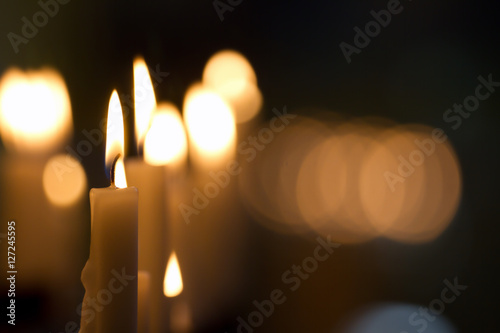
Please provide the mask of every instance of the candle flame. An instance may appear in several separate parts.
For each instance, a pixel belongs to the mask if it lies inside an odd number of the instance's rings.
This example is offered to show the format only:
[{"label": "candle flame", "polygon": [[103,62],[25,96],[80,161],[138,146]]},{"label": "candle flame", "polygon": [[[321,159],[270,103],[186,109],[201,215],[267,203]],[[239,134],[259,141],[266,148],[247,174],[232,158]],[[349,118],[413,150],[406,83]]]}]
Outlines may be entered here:
[{"label": "candle flame", "polygon": [[181,165],[186,160],[187,154],[187,142],[186,135],[182,119],[178,110],[174,105],[166,103],[161,103],[158,107],[153,115],[150,128],[146,136],[144,147],[144,158],[147,163],[153,165]]},{"label": "candle flame", "polygon": [[127,184],[125,170],[123,159],[122,157],[119,157],[116,162],[114,172],[114,183],[115,187],[120,188],[126,188]]},{"label": "candle flame", "polygon": [[[109,104],[107,121],[106,142],[106,151],[105,156],[106,170],[109,171],[113,166],[114,161],[118,155],[123,158],[124,154],[124,123],[121,105],[120,102],[117,91],[115,89],[111,96]],[[120,168],[118,161],[116,164],[116,168]]]},{"label": "candle flame", "polygon": [[134,78],[134,96],[135,118],[135,137],[138,150],[143,144],[150,124],[151,116],[156,106],[156,100],[150,75],[146,64],[143,58],[139,57],[134,60],[133,68]]},{"label": "candle flame", "polygon": [[175,252],[172,252],[167,265],[165,273],[164,284],[164,295],[168,297],[174,297],[178,295],[182,292],[183,288],[183,284],[182,277],[179,264]]},{"label": "candle flame", "polygon": [[45,69],[25,72],[15,68],[10,68],[2,77],[0,83],[0,134],[6,148],[22,152],[36,153],[53,151],[60,147],[71,134],[72,119],[69,95],[64,81],[58,72],[52,69]]},{"label": "candle flame", "polygon": [[230,106],[216,93],[202,85],[195,85],[190,88],[186,94],[184,105],[184,119],[190,139],[190,144],[205,157],[213,159],[224,155],[233,148],[236,135],[236,129],[234,116]]}]

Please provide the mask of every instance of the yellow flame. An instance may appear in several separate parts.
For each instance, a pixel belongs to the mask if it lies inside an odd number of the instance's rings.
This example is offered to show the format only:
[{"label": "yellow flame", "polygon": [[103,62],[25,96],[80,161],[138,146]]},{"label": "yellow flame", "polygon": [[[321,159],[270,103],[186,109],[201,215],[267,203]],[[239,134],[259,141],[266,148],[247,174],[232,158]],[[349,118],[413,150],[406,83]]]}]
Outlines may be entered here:
[{"label": "yellow flame", "polygon": [[111,96],[109,104],[107,122],[106,141],[106,145],[105,160],[107,169],[111,168],[115,158],[119,155],[123,157],[124,155],[124,122],[123,117],[122,110],[119,98],[116,90],[114,90]]},{"label": "yellow flame", "polygon": [[143,58],[139,57],[134,60],[133,68],[134,66],[134,95],[135,117],[135,131],[136,143],[138,148],[144,143],[145,137],[149,128],[152,113],[156,106],[156,100],[151,79],[149,73],[148,68]]},{"label": "yellow flame", "polygon": [[178,295],[182,292],[183,288],[182,276],[181,273],[180,268],[175,252],[172,252],[167,265],[165,273],[164,284],[163,291],[164,289],[164,295],[168,297],[174,297]]},{"label": "yellow flame", "polygon": [[72,125],[71,104],[65,82],[57,71],[50,69],[24,72],[15,68],[11,68],[3,76],[0,82],[0,134],[4,143],[7,148],[21,152],[41,153],[54,150],[62,145],[67,138],[71,135]]},{"label": "yellow flame", "polygon": [[187,154],[187,142],[186,135],[182,119],[178,110],[174,105],[166,103],[161,103],[158,107],[153,115],[151,126],[146,136],[144,146],[144,158],[147,163],[153,165],[179,165],[185,162]]},{"label": "yellow flame", "polygon": [[120,188],[126,188],[127,184],[125,170],[123,159],[121,156],[117,161],[115,165],[114,176],[114,183],[115,187]]},{"label": "yellow flame", "polygon": [[226,155],[228,150],[232,149],[236,134],[235,120],[231,109],[225,101],[216,93],[207,89],[199,85],[191,87],[186,95],[184,105],[184,118],[191,142],[197,152],[207,158],[212,158]]}]

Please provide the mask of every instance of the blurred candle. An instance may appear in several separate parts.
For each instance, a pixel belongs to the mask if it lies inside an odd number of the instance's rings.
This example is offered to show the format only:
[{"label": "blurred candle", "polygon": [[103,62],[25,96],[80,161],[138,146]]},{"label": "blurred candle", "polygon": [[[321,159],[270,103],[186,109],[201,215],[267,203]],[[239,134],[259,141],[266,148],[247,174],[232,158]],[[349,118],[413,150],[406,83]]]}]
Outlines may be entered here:
[{"label": "blurred candle", "polygon": [[148,272],[143,271],[139,271],[138,274],[138,333],[149,333],[149,323],[150,301],[150,276]]},{"label": "blurred candle", "polygon": [[183,281],[180,266],[175,252],[172,252],[169,259],[165,272],[163,291],[165,296],[171,298],[175,298],[176,300],[172,302],[170,309],[170,331],[174,333],[186,333],[191,331],[191,325],[192,327],[190,311],[187,303],[183,300],[179,300],[177,299],[183,291]]},{"label": "blurred candle", "polygon": [[[16,296],[23,299],[26,306],[43,308],[46,313],[45,319],[50,327],[63,327],[72,316],[76,319],[74,307],[82,298],[79,289],[81,268],[85,260],[83,253],[86,245],[82,236],[87,215],[84,205],[84,197],[86,186],[86,176],[78,160],[68,155],[57,155],[69,141],[73,132],[70,98],[63,78],[56,70],[48,68],[24,71],[12,67],[4,73],[0,81],[0,136],[6,151],[0,151],[0,217],[2,221],[16,220],[16,233],[23,236],[17,238],[16,250],[19,260],[16,267],[20,273],[17,277],[17,284],[24,286],[16,291]],[[7,233],[7,223],[1,223],[0,233]],[[7,261],[0,261],[0,269],[7,271]],[[0,283],[0,288],[7,287],[6,281]],[[60,293],[61,288],[67,292]]]},{"label": "blurred candle", "polygon": [[247,122],[256,116],[262,105],[262,95],[257,85],[257,80],[256,75],[252,67],[246,58],[241,54],[232,50],[224,50],[216,53],[209,59],[204,69],[203,76],[203,84],[212,89],[225,99],[231,106],[235,119],[238,124]]},{"label": "blurred candle", "polygon": [[194,84],[187,91],[184,101],[184,119],[190,140],[189,139],[190,156],[196,169],[203,174],[216,169],[225,168],[226,162],[232,160],[235,154],[236,132],[235,119],[231,107],[215,92],[206,87],[201,84]]},{"label": "blurred candle", "polygon": [[[91,218],[91,242],[89,259],[82,272],[82,282],[86,291],[82,306],[81,333],[137,332],[137,230],[138,208],[138,190],[134,187],[127,187],[125,172],[123,164],[124,144],[124,137],[123,116],[118,95],[115,90],[111,96],[108,113],[106,148],[106,163],[111,170],[111,187],[90,190]],[[101,311],[94,311],[95,302],[99,303]]]},{"label": "blurred candle", "polygon": [[[245,247],[246,224],[241,216],[237,190],[237,176],[242,170],[235,156],[237,134],[234,113],[229,104],[216,92],[203,84],[195,84],[189,88],[184,99],[184,119],[189,137],[189,155],[193,168],[187,195],[177,208],[182,216],[181,242],[176,249],[185,268],[184,280],[189,287],[183,297],[188,301],[195,322],[199,325],[198,329],[218,315],[231,311],[234,298],[244,287],[245,278],[242,274],[244,267],[241,249]],[[229,268],[232,274],[226,274]]]},{"label": "blurred candle", "polygon": [[[179,168],[184,164],[187,151],[186,140],[178,112],[173,105],[163,104],[156,108],[156,101],[151,81],[146,64],[142,59],[138,58],[134,62],[135,130],[139,157],[126,159],[126,169],[130,184],[139,188],[141,195],[139,202],[139,269],[150,272],[150,332],[155,333],[166,332],[168,323],[164,314],[169,307],[163,294],[162,283],[163,275],[167,259],[167,241],[168,237],[167,218],[167,183],[170,176],[165,165],[172,164]],[[139,155],[144,152],[144,159]]]}]

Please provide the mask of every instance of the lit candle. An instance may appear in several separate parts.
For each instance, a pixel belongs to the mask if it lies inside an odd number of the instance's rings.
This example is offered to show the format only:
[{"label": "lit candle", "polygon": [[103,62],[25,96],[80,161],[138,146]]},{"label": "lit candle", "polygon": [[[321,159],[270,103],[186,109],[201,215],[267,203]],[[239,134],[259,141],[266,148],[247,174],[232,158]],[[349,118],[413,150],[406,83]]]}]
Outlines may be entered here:
[{"label": "lit candle", "polygon": [[91,218],[91,242],[89,258],[82,272],[82,282],[86,291],[82,306],[81,333],[137,332],[137,248],[138,192],[135,187],[127,187],[123,163],[124,145],[124,139],[123,116],[118,95],[115,90],[111,97],[108,112],[106,147],[106,165],[111,171],[111,187],[90,190]]},{"label": "lit candle", "polygon": [[[152,333],[164,332],[166,328],[163,314],[166,310],[166,303],[162,296],[161,281],[166,259],[166,221],[164,205],[165,191],[165,170],[163,166],[155,166],[147,164],[142,156],[126,159],[126,167],[129,183],[138,188],[141,192],[139,203],[138,250],[138,268],[150,274],[150,295],[149,328]],[[134,60],[134,78],[135,134],[137,149],[140,156],[143,150],[144,141],[150,125],[152,114],[156,106],[156,101],[150,76],[146,64],[141,57]]]},{"label": "lit candle", "polygon": [[[185,273],[185,281],[191,285],[184,298],[188,300],[195,322],[199,324],[210,322],[215,315],[229,311],[231,302],[230,298],[244,288],[247,278],[241,273],[245,271],[240,252],[234,249],[244,247],[246,242],[246,223],[240,213],[237,188],[238,175],[242,169],[235,156],[237,131],[232,107],[215,91],[203,83],[191,86],[184,99],[183,115],[189,137],[189,153],[193,168],[191,184],[187,186],[189,191],[177,209],[182,214],[183,226],[180,230],[180,242],[176,249],[181,257]],[[225,274],[225,267],[232,267],[232,274]],[[221,242],[220,239],[230,239],[232,242]]]},{"label": "lit candle", "polygon": [[[16,297],[22,300],[27,308],[35,306],[46,309],[41,327],[46,324],[57,327],[56,318],[71,318],[74,314],[74,306],[82,300],[79,293],[80,281],[80,271],[84,261],[85,240],[82,236],[87,218],[85,207],[86,178],[84,170],[77,159],[67,155],[53,155],[61,152],[73,134],[70,97],[63,78],[55,69],[45,68],[26,71],[10,67],[0,78],[0,136],[3,144],[0,150],[0,221],[0,234],[7,236],[7,221],[15,220],[16,224],[16,233],[21,236],[16,238],[16,253],[18,257],[15,267],[18,272],[16,282],[23,287],[16,290]],[[8,271],[8,261],[1,260],[0,267],[2,271]],[[7,239],[0,236],[1,245],[6,245]],[[0,282],[0,290],[5,283]]]},{"label": "lit candle", "polygon": [[[183,281],[179,263],[175,252],[172,252],[166,267],[163,285],[163,291],[165,296],[171,298],[178,298],[183,290]],[[192,325],[191,313],[187,303],[183,300],[177,300],[172,303],[170,309],[170,331],[174,333],[187,333],[191,331]]]}]

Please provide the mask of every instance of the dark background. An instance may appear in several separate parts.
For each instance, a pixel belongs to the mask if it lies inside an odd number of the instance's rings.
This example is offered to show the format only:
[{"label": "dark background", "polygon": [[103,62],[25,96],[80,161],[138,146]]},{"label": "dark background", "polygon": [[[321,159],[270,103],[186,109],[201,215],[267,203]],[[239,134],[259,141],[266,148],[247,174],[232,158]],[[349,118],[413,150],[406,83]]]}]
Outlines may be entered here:
[{"label": "dark background", "polygon": [[[361,245],[345,245],[329,260],[256,331],[263,332],[330,332],[354,311],[373,302],[406,302],[425,305],[440,294],[443,279],[456,277],[470,287],[444,313],[461,332],[496,331],[499,292],[497,272],[500,229],[498,225],[498,129],[500,98],[495,91],[456,131],[442,121],[443,112],[474,92],[479,74],[486,78],[491,72],[494,81],[500,81],[498,22],[498,4],[492,1],[449,1],[414,0],[402,2],[403,10],[358,54],[353,54],[351,64],[347,63],[339,47],[340,42],[353,43],[355,25],[361,28],[372,19],[369,11],[385,9],[388,1],[276,1],[244,0],[220,20],[211,1],[89,1],[73,0],[59,8],[59,12],[26,44],[20,44],[16,55],[7,37],[9,31],[21,35],[22,16],[30,17],[41,9],[35,1],[2,0],[0,11],[0,73],[12,66],[35,68],[47,65],[58,69],[66,80],[72,103],[75,133],[73,143],[83,139],[81,130],[96,128],[105,114],[112,89],[127,93],[132,93],[132,59],[140,53],[152,67],[157,64],[170,74],[156,90],[157,100],[170,100],[180,107],[187,87],[200,78],[205,63],[214,52],[227,48],[238,50],[246,56],[254,67],[264,99],[263,114],[270,117],[272,108],[287,105],[290,111],[313,107],[335,111],[348,116],[372,115],[386,117],[401,123],[420,123],[444,129],[456,151],[462,169],[463,191],[461,203],[453,223],[435,242],[416,246],[404,245],[386,240],[377,240]],[[196,327],[200,331],[235,331],[237,315],[244,316],[253,310],[252,301],[267,298],[271,289],[282,286],[281,273],[310,254],[314,246],[313,238],[277,234],[257,224],[251,228],[248,260],[250,282],[244,296],[234,300],[233,310]],[[104,148],[102,144],[82,161],[88,176],[89,187],[107,187],[107,179],[102,171]]]}]

